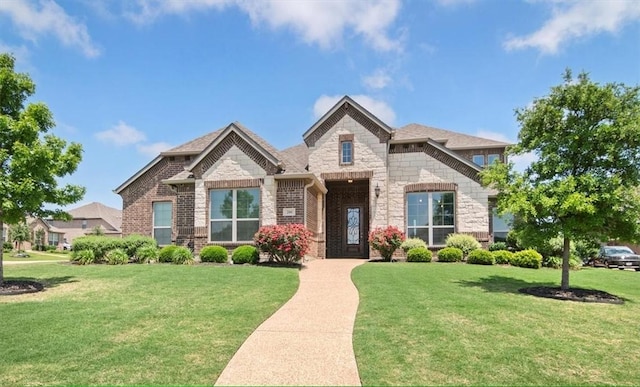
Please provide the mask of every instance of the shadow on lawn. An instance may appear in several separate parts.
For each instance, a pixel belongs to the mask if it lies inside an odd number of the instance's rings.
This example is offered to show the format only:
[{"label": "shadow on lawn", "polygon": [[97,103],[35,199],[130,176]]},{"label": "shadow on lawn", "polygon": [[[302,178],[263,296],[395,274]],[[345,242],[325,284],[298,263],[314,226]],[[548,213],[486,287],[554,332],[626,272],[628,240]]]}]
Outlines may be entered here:
[{"label": "shadow on lawn", "polygon": [[35,282],[39,283],[43,285],[44,289],[53,288],[63,284],[79,282],[72,276],[62,276],[60,277],[39,278],[23,277],[18,277],[7,279],[7,281],[22,281]]},{"label": "shadow on lawn", "polygon": [[518,290],[523,288],[538,287],[553,287],[558,285],[552,282],[530,282],[515,278],[497,275],[492,275],[492,276],[481,278],[475,281],[467,280],[460,280],[456,282],[462,286],[469,287],[479,287],[489,292],[506,293],[510,293],[524,295]]}]

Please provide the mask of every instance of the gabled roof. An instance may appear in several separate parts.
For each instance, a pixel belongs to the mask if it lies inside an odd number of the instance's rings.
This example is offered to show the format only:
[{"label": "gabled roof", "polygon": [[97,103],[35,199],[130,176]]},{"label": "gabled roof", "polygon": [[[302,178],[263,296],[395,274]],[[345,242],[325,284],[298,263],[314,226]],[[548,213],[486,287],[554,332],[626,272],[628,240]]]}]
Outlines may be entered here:
[{"label": "gabled roof", "polygon": [[309,146],[313,146],[318,139],[327,132],[330,128],[334,126],[337,121],[345,115],[349,115],[374,134],[383,140],[391,138],[393,129],[374,115],[360,105],[351,98],[345,95],[309,129],[304,133],[303,138],[304,142]]},{"label": "gabled roof", "polygon": [[116,229],[120,229],[122,225],[122,211],[118,209],[110,207],[98,202],[93,202],[68,211],[67,212],[75,219],[102,219],[104,220]]},{"label": "gabled roof", "polygon": [[447,148],[455,150],[486,148],[500,148],[508,146],[510,144],[499,141],[473,136],[457,132],[441,129],[431,127],[413,123],[400,128],[395,131],[393,142],[399,142],[429,138],[437,142],[444,144]]}]

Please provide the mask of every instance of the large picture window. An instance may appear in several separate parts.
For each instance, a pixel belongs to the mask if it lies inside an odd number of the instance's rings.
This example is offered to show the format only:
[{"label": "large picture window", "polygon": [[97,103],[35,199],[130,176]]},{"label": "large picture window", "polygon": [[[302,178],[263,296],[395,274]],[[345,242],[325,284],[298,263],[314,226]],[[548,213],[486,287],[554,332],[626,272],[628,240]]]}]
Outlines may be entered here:
[{"label": "large picture window", "polygon": [[503,215],[502,216],[498,214],[497,209],[494,208],[492,212],[492,227],[494,242],[506,242],[506,238],[509,231],[511,230],[513,222],[513,215],[508,213]]},{"label": "large picture window", "polygon": [[59,243],[59,238],[60,234],[51,232],[48,235],[48,245],[51,246],[57,246]]},{"label": "large picture window", "polygon": [[452,192],[416,192],[407,194],[407,236],[423,239],[430,246],[443,246],[448,235],[455,232],[455,194]]},{"label": "large picture window", "polygon": [[162,246],[171,244],[172,216],[172,202],[153,202],[153,236],[157,243]]},{"label": "large picture window", "polygon": [[210,240],[213,242],[248,242],[253,240],[254,234],[258,231],[259,225],[260,203],[260,192],[258,188],[250,189],[216,190],[210,190]]}]

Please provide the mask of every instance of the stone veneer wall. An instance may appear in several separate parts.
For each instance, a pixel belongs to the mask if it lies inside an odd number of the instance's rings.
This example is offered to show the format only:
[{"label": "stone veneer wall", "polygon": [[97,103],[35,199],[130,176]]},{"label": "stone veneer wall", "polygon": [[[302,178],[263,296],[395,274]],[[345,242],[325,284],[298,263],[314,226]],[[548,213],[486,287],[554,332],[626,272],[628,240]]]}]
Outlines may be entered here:
[{"label": "stone veneer wall", "polygon": [[[135,181],[125,188],[120,194],[123,200],[123,215],[122,232],[123,236],[134,234],[152,236],[153,229],[152,222],[153,213],[152,208],[152,203],[156,201],[168,201],[172,202],[173,213],[172,216],[175,220],[177,214],[176,197],[176,193],[168,186],[162,183],[161,180],[169,178],[184,170],[184,166],[190,164],[190,158],[177,157],[165,157],[152,167]],[[172,229],[172,240],[176,238],[177,229]]]},{"label": "stone veneer wall", "polygon": [[489,198],[490,190],[484,188],[477,182],[461,174],[424,153],[416,152],[412,153],[390,154],[389,159],[389,172],[390,178],[389,191],[390,223],[399,225],[406,230],[405,217],[405,186],[414,183],[452,183],[457,186],[456,197],[456,232],[472,234],[482,242],[487,242],[489,231]]},{"label": "stone veneer wall", "polygon": [[[322,175],[332,175],[336,173],[360,172],[365,171],[370,175],[371,188],[370,199],[370,228],[387,225],[387,206],[385,185],[387,177],[386,162],[387,144],[348,114],[346,114],[328,131],[309,148],[309,171],[315,174],[318,178],[322,179]],[[339,153],[340,136],[354,134],[353,144],[354,162],[348,165],[340,165]],[[376,200],[373,190],[377,183],[381,189],[380,197]]]}]

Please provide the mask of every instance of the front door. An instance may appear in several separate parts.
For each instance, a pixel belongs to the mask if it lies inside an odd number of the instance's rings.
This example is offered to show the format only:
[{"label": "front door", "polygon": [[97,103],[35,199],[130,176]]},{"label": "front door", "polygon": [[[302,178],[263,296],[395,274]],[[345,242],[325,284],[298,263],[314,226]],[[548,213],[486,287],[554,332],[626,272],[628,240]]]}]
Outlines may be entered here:
[{"label": "front door", "polygon": [[357,180],[353,181],[330,181],[326,183],[328,191],[326,197],[326,224],[327,258],[367,258],[369,253],[367,240],[368,230],[369,180]]},{"label": "front door", "polygon": [[363,220],[363,215],[364,211],[362,206],[344,206],[342,212],[345,226],[342,231],[344,234],[342,239],[343,241],[343,247],[344,255],[348,257],[362,257],[364,249]]}]

